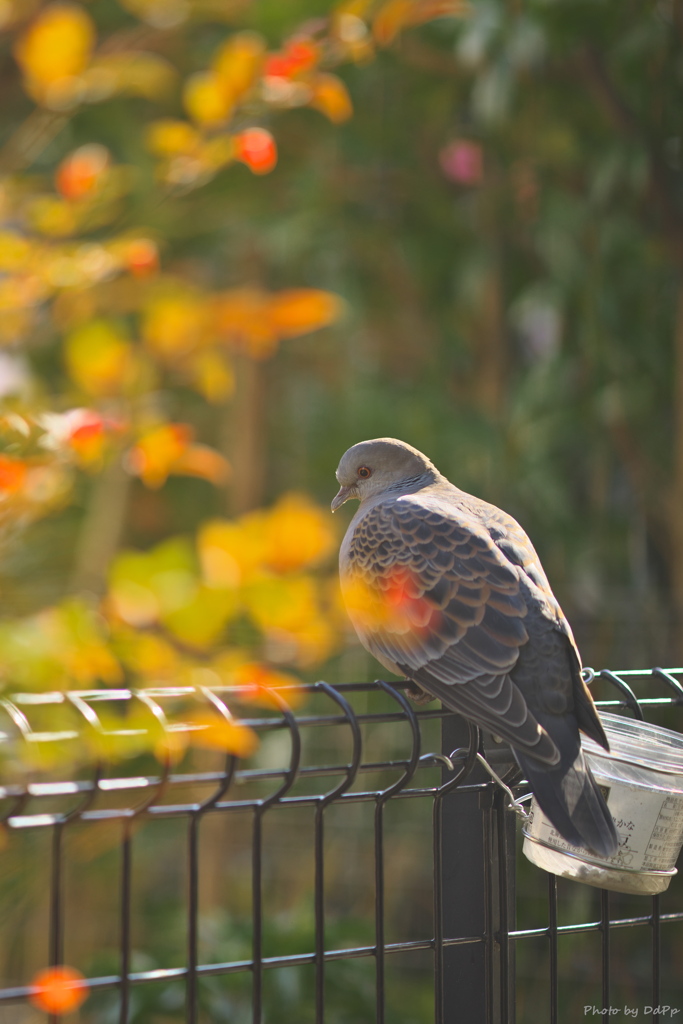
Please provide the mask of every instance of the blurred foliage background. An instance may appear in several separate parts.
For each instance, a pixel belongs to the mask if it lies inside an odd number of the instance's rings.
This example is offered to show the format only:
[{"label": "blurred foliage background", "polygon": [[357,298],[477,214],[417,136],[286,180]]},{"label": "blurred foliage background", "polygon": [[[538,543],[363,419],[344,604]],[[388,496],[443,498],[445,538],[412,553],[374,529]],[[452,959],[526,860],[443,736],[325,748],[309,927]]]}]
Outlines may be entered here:
[{"label": "blurred foliage background", "polygon": [[681,12],[675,1],[620,8],[593,3],[397,0],[338,4],[192,0],[96,0],[83,4],[4,1],[0,7],[3,103],[0,262],[0,388],[4,396],[0,493],[3,538],[0,657],[6,682],[29,687],[164,677],[212,663],[228,639],[231,660],[315,673],[345,647],[344,620],[327,584],[339,532],[325,513],[338,457],[365,436],[398,436],[425,450],[455,483],[509,509],[532,535],[589,663],[636,666],[677,661],[683,596],[683,454],[679,111]]},{"label": "blurred foliage background", "polygon": [[[534,540],[588,664],[631,667],[678,662],[683,654],[683,251],[680,112],[683,95],[683,6],[679,0],[611,4],[603,0],[287,0],[0,0],[0,559],[0,681],[10,691],[126,685],[230,683],[258,700],[264,687],[323,676],[333,682],[371,676],[377,669],[352,641],[336,592],[335,552],[346,519],[327,512],[339,456],[367,436],[397,436],[425,451],[456,484],[504,507],[518,518]],[[220,743],[247,754],[249,736],[219,736]]]}]

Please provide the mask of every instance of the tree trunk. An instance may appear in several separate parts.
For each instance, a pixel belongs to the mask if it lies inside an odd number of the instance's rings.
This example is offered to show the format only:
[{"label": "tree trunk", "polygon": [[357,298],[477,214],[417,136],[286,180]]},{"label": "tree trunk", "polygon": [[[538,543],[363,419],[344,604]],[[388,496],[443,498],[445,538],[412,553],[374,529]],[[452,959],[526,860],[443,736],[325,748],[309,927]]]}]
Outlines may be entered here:
[{"label": "tree trunk", "polygon": [[265,368],[263,364],[243,354],[237,354],[234,360],[236,383],[235,396],[226,414],[226,438],[223,446],[232,468],[230,481],[229,510],[233,515],[239,515],[263,504],[266,476],[266,432],[267,428]]},{"label": "tree trunk", "polygon": [[89,591],[99,597],[104,592],[109,565],[116,552],[124,526],[131,479],[118,455],[94,481],[76,552],[75,562],[69,588],[71,592]]}]

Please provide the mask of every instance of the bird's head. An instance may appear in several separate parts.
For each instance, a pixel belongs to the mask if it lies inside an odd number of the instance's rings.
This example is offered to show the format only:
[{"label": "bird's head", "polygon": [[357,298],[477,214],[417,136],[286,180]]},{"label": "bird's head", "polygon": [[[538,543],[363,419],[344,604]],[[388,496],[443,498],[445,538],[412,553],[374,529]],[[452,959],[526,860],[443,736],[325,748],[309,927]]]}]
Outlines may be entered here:
[{"label": "bird's head", "polygon": [[331,504],[332,512],[336,511],[347,500],[353,498],[363,501],[386,491],[410,490],[413,484],[421,487],[439,477],[438,472],[428,458],[411,446],[394,438],[382,438],[361,442],[348,449],[342,457],[335,475],[341,487]]}]

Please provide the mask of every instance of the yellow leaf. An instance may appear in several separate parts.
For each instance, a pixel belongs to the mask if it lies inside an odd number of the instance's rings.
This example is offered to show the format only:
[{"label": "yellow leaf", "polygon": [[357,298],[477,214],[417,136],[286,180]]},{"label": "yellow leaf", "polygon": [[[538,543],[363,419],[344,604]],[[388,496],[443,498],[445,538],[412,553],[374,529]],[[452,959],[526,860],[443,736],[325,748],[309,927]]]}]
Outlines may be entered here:
[{"label": "yellow leaf", "polygon": [[373,21],[373,34],[378,43],[385,46],[389,44],[403,28],[410,24],[410,17],[414,4],[414,0],[388,0],[379,9]]},{"label": "yellow leaf", "polygon": [[373,4],[373,0],[343,0],[343,2],[335,6],[334,11],[335,15],[343,15],[347,14],[361,19],[367,16],[369,9]]},{"label": "yellow leaf", "polygon": [[147,131],[146,142],[148,147],[155,155],[168,157],[192,152],[199,143],[200,137],[195,128],[185,121],[173,119],[163,119],[152,122]]},{"label": "yellow leaf", "polygon": [[347,89],[341,79],[334,75],[326,73],[321,73],[314,76],[309,83],[312,93],[309,105],[325,114],[332,123],[341,123],[349,119],[353,113],[353,106]]},{"label": "yellow leaf", "polygon": [[183,102],[188,113],[197,123],[208,126],[218,124],[226,120],[231,113],[235,102],[235,97],[229,84],[214,71],[203,71],[196,73],[188,78],[185,84],[183,92]]},{"label": "yellow leaf", "polygon": [[425,23],[445,16],[462,16],[470,9],[467,0],[388,0],[379,9],[373,21],[373,34],[378,44],[386,46],[405,28]]},{"label": "yellow leaf", "polygon": [[[78,228],[78,218],[72,204],[60,198],[49,196],[38,196],[29,203],[26,210],[27,218],[32,227],[38,232],[44,235],[58,238],[73,234]],[[53,263],[57,263],[60,256]]]},{"label": "yellow leaf", "polygon": [[317,613],[317,595],[314,581],[308,576],[288,577],[271,577],[263,576],[250,582],[245,590],[245,603],[253,619],[261,629],[277,628],[287,631],[293,631],[302,626]]},{"label": "yellow leaf", "polygon": [[157,100],[164,97],[172,86],[175,78],[175,71],[172,65],[157,54],[141,52],[104,54],[95,58],[82,76],[82,80],[86,95],[91,102],[103,99],[114,94],[120,94],[138,96],[151,100]]},{"label": "yellow leaf", "polygon": [[110,572],[109,603],[110,613],[129,625],[136,627],[152,625],[162,617],[192,603],[197,587],[194,562],[191,549],[186,541],[177,538],[164,542],[148,552],[124,551],[113,562]]},{"label": "yellow leaf", "polygon": [[107,644],[104,623],[85,605],[77,599],[68,599],[60,606],[51,610],[51,619],[49,626],[55,656],[63,666],[70,679],[80,686],[91,684],[98,680],[111,684],[121,683],[123,677],[120,665]]},{"label": "yellow leaf", "polygon": [[277,660],[288,660],[303,668],[311,667],[328,659],[334,650],[337,639],[337,635],[327,618],[319,613],[308,615],[306,620],[286,630],[274,629],[266,631],[267,649],[269,656],[273,658],[281,651],[281,657]]},{"label": "yellow leaf", "polygon": [[233,34],[218,50],[212,62],[212,69],[235,100],[240,99],[253,85],[262,69],[266,47],[264,39],[257,33],[246,31]]},{"label": "yellow leaf", "polygon": [[197,150],[196,156],[203,168],[213,173],[230,163],[236,159],[236,148],[234,140],[230,135],[222,134],[205,140],[200,145]]},{"label": "yellow leaf", "polygon": [[120,0],[121,5],[127,9],[138,18],[144,21],[157,30],[167,30],[176,28],[185,23],[192,12],[191,8],[195,5],[195,0],[146,0]]},{"label": "yellow leaf", "polygon": [[2,230],[0,234],[0,272],[11,273],[21,270],[27,269],[30,264],[33,251],[29,241],[17,233]]},{"label": "yellow leaf", "polygon": [[264,518],[263,513],[253,513],[238,522],[231,522],[227,520],[214,520],[203,524],[198,533],[198,552],[204,580],[209,587],[232,588],[239,586],[250,578],[262,565],[265,549],[263,522]]},{"label": "yellow leaf", "polygon": [[229,591],[200,587],[194,591],[191,600],[169,613],[165,614],[162,620],[165,626],[184,644],[196,648],[203,649],[215,643],[223,633],[226,623],[239,610],[235,594]]},{"label": "yellow leaf", "polygon": [[88,394],[99,396],[117,394],[130,380],[134,365],[131,345],[118,325],[107,320],[95,320],[77,328],[68,335],[65,342],[65,360],[70,376]]},{"label": "yellow leaf", "polygon": [[28,90],[34,98],[50,105],[50,89],[78,76],[88,65],[95,41],[95,28],[92,20],[82,7],[72,3],[55,3],[47,6],[19,39],[15,49],[15,56],[23,72]]},{"label": "yellow leaf", "polygon": [[294,289],[280,292],[271,298],[269,313],[273,329],[281,336],[286,338],[308,333],[328,325],[339,318],[343,309],[343,303],[339,297],[328,292],[314,289]]},{"label": "yellow leaf", "polygon": [[268,514],[265,520],[265,549],[263,559],[265,564],[277,572],[290,572],[316,563],[329,554],[336,542],[336,536],[330,525],[330,517],[303,495],[292,493],[281,498]]},{"label": "yellow leaf", "polygon": [[123,663],[134,673],[148,679],[163,678],[170,678],[177,672],[179,661],[178,654],[166,640],[151,633],[122,629],[115,638],[115,647]]},{"label": "yellow leaf", "polygon": [[232,368],[221,353],[209,350],[200,352],[192,361],[191,371],[195,386],[208,402],[217,404],[223,402],[234,393],[235,385],[235,378]]},{"label": "yellow leaf", "polygon": [[208,311],[202,299],[189,294],[174,294],[166,293],[153,298],[145,309],[142,324],[142,336],[145,343],[154,353],[168,359],[175,360],[178,356],[190,352],[201,344],[206,337],[208,318]]}]

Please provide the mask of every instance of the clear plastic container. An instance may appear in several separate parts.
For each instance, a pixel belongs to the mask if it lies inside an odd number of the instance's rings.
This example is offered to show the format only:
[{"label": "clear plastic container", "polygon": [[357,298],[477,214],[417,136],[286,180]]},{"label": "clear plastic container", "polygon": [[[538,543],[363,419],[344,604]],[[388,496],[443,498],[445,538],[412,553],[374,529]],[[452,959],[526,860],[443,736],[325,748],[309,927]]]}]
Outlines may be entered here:
[{"label": "clear plastic container", "polygon": [[582,747],[597,783],[603,790],[619,836],[619,848],[612,858],[599,858],[588,851],[571,845],[558,833],[533,799],[530,819],[524,827],[523,852],[533,863],[547,871],[592,885],[620,892],[652,895],[666,890],[676,870],[675,866],[683,841],[683,735],[660,727],[606,713],[600,715],[610,746],[610,753],[583,735]]}]

